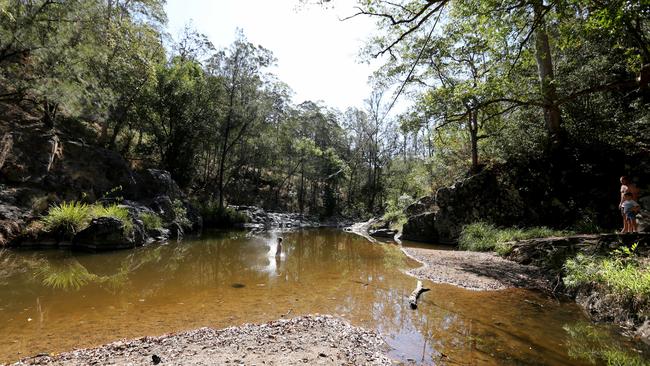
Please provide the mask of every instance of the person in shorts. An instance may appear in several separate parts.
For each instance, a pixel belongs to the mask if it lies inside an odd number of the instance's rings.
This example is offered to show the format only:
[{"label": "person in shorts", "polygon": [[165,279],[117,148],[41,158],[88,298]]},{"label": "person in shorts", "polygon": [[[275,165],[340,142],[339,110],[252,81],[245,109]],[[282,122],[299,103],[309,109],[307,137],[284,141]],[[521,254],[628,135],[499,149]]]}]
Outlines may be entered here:
[{"label": "person in shorts", "polygon": [[621,231],[621,233],[626,232],[626,227],[625,225],[626,221],[626,217],[623,208],[623,202],[625,201],[624,194],[628,192],[632,194],[632,200],[637,202],[639,194],[639,190],[634,183],[632,183],[628,176],[621,176],[620,179],[621,186],[620,189],[620,200],[619,207],[623,221],[624,227]]},{"label": "person in shorts", "polygon": [[623,211],[624,219],[625,219],[623,232],[625,233],[636,232],[637,230],[636,214],[639,212],[640,208],[639,204],[633,199],[633,194],[630,192],[625,192],[623,195],[624,200],[621,204]]}]

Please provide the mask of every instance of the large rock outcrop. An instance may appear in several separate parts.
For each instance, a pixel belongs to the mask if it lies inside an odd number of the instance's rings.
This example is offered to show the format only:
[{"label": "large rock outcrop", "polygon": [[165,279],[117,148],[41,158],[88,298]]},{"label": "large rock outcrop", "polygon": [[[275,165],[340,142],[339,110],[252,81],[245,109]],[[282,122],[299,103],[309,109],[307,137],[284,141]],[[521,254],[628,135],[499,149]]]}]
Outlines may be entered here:
[{"label": "large rock outcrop", "polygon": [[402,239],[427,242],[437,242],[448,243],[456,241],[464,225],[478,221],[486,221],[501,225],[511,226],[521,221],[523,217],[527,217],[527,208],[516,187],[492,170],[486,170],[448,187],[439,189],[434,198],[424,197],[406,209],[406,213],[415,213],[403,227]]},{"label": "large rock outcrop", "polygon": [[435,227],[435,222],[436,216],[435,212],[426,212],[409,217],[408,221],[403,225],[401,239],[404,240],[408,240],[434,243],[439,241],[438,233]]},{"label": "large rock outcrop", "polygon": [[[14,243],[22,238],[29,224],[42,216],[52,204],[64,201],[81,200],[88,202],[102,201],[111,203],[124,201],[137,228],[141,224],[138,213],[153,208],[164,217],[166,226],[174,226],[178,210],[185,212],[184,231],[200,230],[202,223],[201,215],[186,200],[181,190],[168,172],[154,169],[133,170],[119,153],[94,145],[92,133],[84,133],[83,126],[76,126],[74,132],[66,132],[74,123],[62,124],[62,129],[48,129],[40,122],[40,118],[15,107],[0,103],[0,183],[0,246]],[[111,237],[107,229],[108,221],[104,220],[85,230],[95,227],[95,241],[101,241],[102,235],[107,243],[114,243],[115,247],[138,245],[144,241],[137,238],[124,239],[124,244],[118,244],[118,239]],[[32,242],[43,236],[29,234]],[[164,210],[160,210],[160,202],[164,202]]]}]

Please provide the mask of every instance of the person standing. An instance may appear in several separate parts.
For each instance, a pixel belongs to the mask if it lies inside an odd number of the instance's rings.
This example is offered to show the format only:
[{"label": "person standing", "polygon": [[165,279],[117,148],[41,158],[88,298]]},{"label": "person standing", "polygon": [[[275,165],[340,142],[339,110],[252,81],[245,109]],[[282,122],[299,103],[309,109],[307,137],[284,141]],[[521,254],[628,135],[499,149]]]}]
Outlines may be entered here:
[{"label": "person standing", "polygon": [[636,201],[632,199],[632,193],[627,191],[624,195],[624,200],[622,204],[625,221],[624,226],[624,232],[628,233],[637,231],[636,215],[639,211],[639,205]]},{"label": "person standing", "polygon": [[631,195],[631,200],[637,202],[639,194],[639,190],[635,184],[630,181],[629,177],[625,176],[621,176],[620,179],[621,186],[620,189],[620,198],[619,209],[621,213],[623,221],[623,228],[620,233],[626,233],[628,228],[627,223],[627,219],[626,215],[624,211],[623,204],[626,199],[625,194],[629,192]]},{"label": "person standing", "polygon": [[282,241],[283,241],[282,237],[278,237],[277,239],[277,243],[275,256],[278,257],[281,255],[282,251]]}]

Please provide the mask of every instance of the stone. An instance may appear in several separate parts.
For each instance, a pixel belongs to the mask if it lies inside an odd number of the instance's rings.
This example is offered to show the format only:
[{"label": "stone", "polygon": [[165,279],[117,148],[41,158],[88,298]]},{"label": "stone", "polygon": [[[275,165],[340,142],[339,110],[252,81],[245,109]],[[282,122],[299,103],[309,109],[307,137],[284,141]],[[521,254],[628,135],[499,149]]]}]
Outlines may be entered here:
[{"label": "stone", "polygon": [[436,217],[434,212],[426,212],[421,214],[410,217],[403,227],[402,232],[401,239],[406,240],[426,242],[438,242],[439,238],[438,234],[435,228],[435,223]]},{"label": "stone", "polygon": [[380,228],[382,229],[372,230],[368,234],[373,237],[394,238],[398,232],[399,231],[390,229],[384,228]]},{"label": "stone", "polygon": [[425,196],[420,198],[415,202],[408,206],[404,211],[407,216],[413,216],[421,214],[427,212],[433,212],[437,211],[437,206],[435,205],[435,201],[434,197],[430,196]]},{"label": "stone", "polygon": [[172,179],[171,175],[168,171],[155,169],[145,169],[134,174],[135,181],[129,192],[134,199],[141,201],[151,200],[158,196],[165,196],[169,197],[171,201],[184,198],[183,194],[177,183]]},{"label": "stone", "polygon": [[135,225],[130,229],[123,224],[121,220],[111,217],[101,217],[92,220],[89,226],[75,235],[73,239],[73,247],[78,247],[99,250],[130,248],[143,245],[145,241],[145,235],[140,227]]},{"label": "stone", "polygon": [[154,212],[160,216],[165,224],[169,224],[175,221],[176,217],[173,207],[173,203],[169,196],[163,195],[154,198],[152,203],[151,208]]},{"label": "stone", "polygon": [[635,335],[642,340],[645,344],[650,344],[650,320],[646,320],[643,324],[638,327],[635,332]]}]

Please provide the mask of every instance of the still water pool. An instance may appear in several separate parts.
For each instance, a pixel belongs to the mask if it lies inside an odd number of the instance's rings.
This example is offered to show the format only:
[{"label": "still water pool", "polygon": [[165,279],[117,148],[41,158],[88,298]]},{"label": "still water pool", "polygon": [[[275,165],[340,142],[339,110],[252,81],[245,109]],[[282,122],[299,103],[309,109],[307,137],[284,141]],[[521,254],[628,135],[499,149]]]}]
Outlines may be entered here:
[{"label": "still water pool", "polygon": [[[431,291],[424,294],[416,311],[408,309],[407,298],[417,282],[403,271],[420,265],[404,255],[395,244],[374,244],[356,235],[335,230],[307,230],[282,233],[218,232],[163,245],[151,245],[133,250],[102,253],[83,253],[67,251],[6,251],[0,255],[0,363],[39,353],[56,353],[76,348],[93,346],[119,339],[160,334],[205,326],[223,327],[250,322],[262,322],[312,313],[339,315],[357,325],[379,331],[393,349],[390,354],[399,361],[429,364],[470,365],[573,365],[606,364],[608,359],[645,364],[648,353],[641,345],[622,337],[608,327],[592,325],[575,304],[556,300],[531,291],[518,289],[493,292],[479,292],[426,282]],[[277,235],[284,236],[284,253],[279,259],[274,256]]]}]

